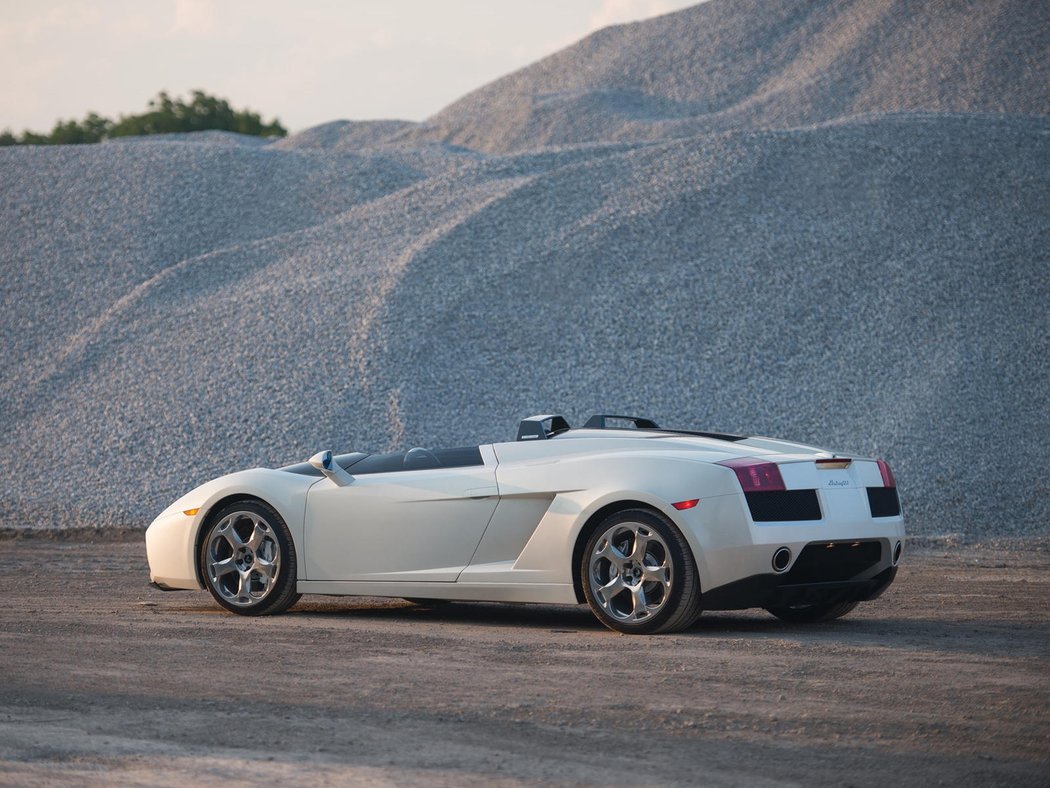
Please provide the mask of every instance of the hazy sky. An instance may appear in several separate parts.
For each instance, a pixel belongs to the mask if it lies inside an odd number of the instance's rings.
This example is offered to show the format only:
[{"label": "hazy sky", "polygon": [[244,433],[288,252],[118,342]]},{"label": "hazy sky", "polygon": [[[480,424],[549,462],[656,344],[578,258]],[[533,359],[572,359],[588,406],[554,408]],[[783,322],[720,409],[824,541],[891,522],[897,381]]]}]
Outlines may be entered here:
[{"label": "hazy sky", "polygon": [[163,88],[178,95],[197,87],[263,113],[266,120],[275,115],[292,131],[330,120],[385,118],[423,119],[472,89],[569,44],[601,26],[640,19],[688,6],[696,0],[0,0],[0,129],[49,131],[56,119],[82,118],[90,109],[110,117],[144,110],[147,101]]}]

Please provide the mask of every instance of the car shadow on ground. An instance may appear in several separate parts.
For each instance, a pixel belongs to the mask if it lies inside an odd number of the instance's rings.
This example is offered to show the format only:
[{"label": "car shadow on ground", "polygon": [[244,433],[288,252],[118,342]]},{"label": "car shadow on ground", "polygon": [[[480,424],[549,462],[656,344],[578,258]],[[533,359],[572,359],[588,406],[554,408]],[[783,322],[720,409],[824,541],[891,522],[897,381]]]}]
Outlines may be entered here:
[{"label": "car shadow on ground", "polygon": [[[810,624],[786,623],[761,610],[705,612],[689,629],[674,636],[703,639],[746,637],[811,644],[827,644],[898,649],[929,649],[999,658],[1007,647],[1012,654],[1046,658],[1046,643],[1050,643],[1050,623],[977,620],[948,620],[923,617],[895,616],[889,609],[877,618],[858,612],[833,621]],[[312,621],[352,620],[405,625],[467,625],[476,627],[539,630],[557,634],[585,634],[619,636],[601,624],[585,606],[459,602],[415,603],[399,599],[308,597],[278,619],[290,617],[300,625]],[[196,605],[179,608],[182,613],[221,613],[216,606]]]},{"label": "car shadow on ground", "polygon": [[522,627],[542,629],[558,628],[574,631],[607,631],[584,606],[565,606],[526,604],[511,604],[480,602],[410,601],[398,599],[370,599],[366,601],[341,600],[319,602],[304,600],[289,611],[288,615],[311,617],[350,617],[375,621],[405,622],[464,623],[474,626],[499,627]]}]

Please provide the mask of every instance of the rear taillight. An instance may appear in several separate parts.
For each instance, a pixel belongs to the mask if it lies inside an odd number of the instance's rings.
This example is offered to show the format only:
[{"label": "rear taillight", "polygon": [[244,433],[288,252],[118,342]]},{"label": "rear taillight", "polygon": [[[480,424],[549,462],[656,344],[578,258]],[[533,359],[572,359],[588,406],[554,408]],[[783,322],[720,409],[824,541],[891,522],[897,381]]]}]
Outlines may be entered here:
[{"label": "rear taillight", "polygon": [[786,489],[778,467],[775,463],[755,458],[737,458],[722,461],[717,463],[734,471],[744,492],[782,491]]},{"label": "rear taillight", "polygon": [[879,459],[877,462],[882,478],[883,486],[889,488],[895,488],[896,484],[894,476],[890,467],[884,460]]}]

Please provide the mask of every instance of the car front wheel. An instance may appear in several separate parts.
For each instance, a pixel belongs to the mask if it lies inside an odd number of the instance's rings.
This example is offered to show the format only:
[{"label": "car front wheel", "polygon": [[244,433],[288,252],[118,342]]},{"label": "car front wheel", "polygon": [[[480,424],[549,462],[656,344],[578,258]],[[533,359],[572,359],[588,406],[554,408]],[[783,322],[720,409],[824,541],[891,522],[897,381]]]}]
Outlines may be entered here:
[{"label": "car front wheel", "polygon": [[697,570],[688,544],[675,526],[660,514],[650,510],[634,509],[615,513],[604,520],[587,541],[580,568],[585,598],[596,617],[612,630],[632,634],[647,634],[678,631],[691,625],[700,614],[700,586]]},{"label": "car front wheel", "polygon": [[202,576],[211,595],[225,609],[241,615],[260,615],[280,613],[286,610],[301,597],[296,591],[296,558],[290,532],[281,516],[269,505],[257,500],[244,500],[227,505],[213,516],[202,541],[199,556]]}]

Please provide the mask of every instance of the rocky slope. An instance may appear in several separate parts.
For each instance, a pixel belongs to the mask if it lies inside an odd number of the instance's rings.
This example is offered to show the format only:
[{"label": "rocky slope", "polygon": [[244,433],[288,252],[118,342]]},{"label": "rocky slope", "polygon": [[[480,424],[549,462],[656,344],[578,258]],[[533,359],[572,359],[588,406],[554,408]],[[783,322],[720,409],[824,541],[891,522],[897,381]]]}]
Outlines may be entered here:
[{"label": "rocky slope", "polygon": [[1050,114],[1050,4],[1018,0],[936,0],[793,0],[772,3],[765,0],[716,0],[651,20],[604,29],[555,54],[468,94],[415,131],[414,136],[502,152],[532,148],[539,144],[574,144],[584,141],[651,140],[740,127],[781,128],[813,124],[860,114],[915,111]]},{"label": "rocky slope", "polygon": [[[778,435],[888,458],[897,472],[912,532],[984,538],[1042,533],[1050,517],[1042,454],[1049,433],[1041,404],[1050,385],[1050,134],[1045,79],[1047,35],[1039,4],[761,4],[717,0],[683,12],[603,32],[461,100],[427,124],[336,122],[266,146],[215,134],[78,147],[0,149],[0,331],[0,526],[139,525],[190,486],[229,469],[292,462],[323,448],[447,445],[512,438],[517,418],[551,409],[575,420],[600,410],[639,412],[666,424]],[[616,90],[644,108],[627,124],[617,97],[612,115],[514,113],[558,93],[593,96]],[[672,108],[658,118],[649,110],[656,100]]]}]

